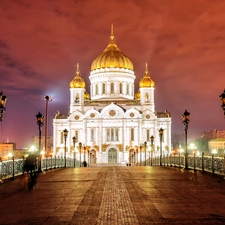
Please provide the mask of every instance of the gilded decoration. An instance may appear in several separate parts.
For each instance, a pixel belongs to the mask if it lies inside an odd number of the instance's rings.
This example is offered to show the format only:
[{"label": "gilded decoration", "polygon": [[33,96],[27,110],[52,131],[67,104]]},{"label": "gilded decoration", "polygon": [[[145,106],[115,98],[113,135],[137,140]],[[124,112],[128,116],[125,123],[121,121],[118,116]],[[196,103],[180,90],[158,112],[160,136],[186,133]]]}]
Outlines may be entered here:
[{"label": "gilded decoration", "polygon": [[86,85],[84,80],[83,79],[80,75],[79,66],[79,64],[77,64],[77,68],[76,75],[72,81],[70,83],[70,88],[85,88]]},{"label": "gilded decoration", "polygon": [[94,118],[95,116],[94,112],[93,114],[92,112],[90,115],[91,118]]},{"label": "gilded decoration", "polygon": [[79,116],[77,114],[74,118],[75,120],[79,120]]},{"label": "gilded decoration", "polygon": [[148,71],[148,65],[146,62],[146,69],[145,73],[143,77],[139,83],[139,87],[141,88],[150,87],[154,87],[155,85],[154,81],[150,78]]},{"label": "gilded decoration", "polygon": [[134,113],[132,113],[134,112],[130,113],[130,117],[134,117]]},{"label": "gilded decoration", "polygon": [[130,70],[134,70],[133,64],[129,58],[118,48],[115,42],[115,40],[113,30],[113,26],[111,29],[110,42],[106,48],[92,63],[91,67],[91,71],[102,68],[122,68]]},{"label": "gilded decoration", "polygon": [[150,115],[148,113],[146,116],[146,119],[150,119]]},{"label": "gilded decoration", "polygon": [[115,116],[116,113],[115,110],[110,110],[109,113],[110,116]]},{"label": "gilded decoration", "polygon": [[110,144],[102,144],[102,152],[105,152],[108,147]]}]

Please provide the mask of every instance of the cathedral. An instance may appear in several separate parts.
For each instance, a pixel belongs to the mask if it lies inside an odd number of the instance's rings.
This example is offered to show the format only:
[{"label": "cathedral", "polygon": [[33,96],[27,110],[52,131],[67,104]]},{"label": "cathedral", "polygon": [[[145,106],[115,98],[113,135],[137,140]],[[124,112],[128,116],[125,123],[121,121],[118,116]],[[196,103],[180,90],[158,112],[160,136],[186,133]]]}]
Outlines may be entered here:
[{"label": "cathedral", "polygon": [[[139,90],[135,93],[134,82],[136,78],[132,61],[119,49],[115,41],[114,32],[112,27],[108,47],[92,62],[89,76],[90,82],[90,95],[86,90],[86,84],[81,75],[79,64],[77,67],[75,76],[70,83],[70,101],[69,112],[66,116],[58,112],[56,113],[53,120],[53,155],[74,158],[81,162],[86,161],[90,164],[122,164],[139,163],[149,159],[149,157],[169,154],[171,151],[171,117],[168,111],[159,112],[155,110],[154,94],[155,84],[149,74],[147,62],[143,70],[143,75],[139,82]],[[159,135],[159,129],[163,130],[163,135]],[[65,137],[65,130],[69,131]]]}]

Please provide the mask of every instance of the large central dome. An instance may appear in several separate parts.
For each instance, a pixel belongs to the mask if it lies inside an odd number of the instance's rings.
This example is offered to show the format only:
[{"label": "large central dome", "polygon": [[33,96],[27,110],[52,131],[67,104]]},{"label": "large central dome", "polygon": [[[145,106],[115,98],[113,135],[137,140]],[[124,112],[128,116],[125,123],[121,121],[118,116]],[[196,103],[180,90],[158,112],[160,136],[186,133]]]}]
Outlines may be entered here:
[{"label": "large central dome", "polygon": [[113,26],[111,30],[110,42],[106,48],[92,63],[91,67],[91,71],[98,69],[105,68],[122,68],[134,71],[133,64],[129,58],[118,48],[115,42],[115,40],[113,32]]}]

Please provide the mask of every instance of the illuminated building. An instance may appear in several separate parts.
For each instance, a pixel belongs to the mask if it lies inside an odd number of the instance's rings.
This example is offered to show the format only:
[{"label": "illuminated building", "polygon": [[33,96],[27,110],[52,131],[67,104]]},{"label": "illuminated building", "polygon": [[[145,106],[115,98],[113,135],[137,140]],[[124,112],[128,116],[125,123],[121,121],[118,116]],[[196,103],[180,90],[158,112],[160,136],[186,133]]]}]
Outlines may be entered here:
[{"label": "illuminated building", "polygon": [[[163,154],[168,154],[171,150],[171,117],[169,111],[159,112],[155,110],[154,94],[155,84],[149,74],[147,63],[144,74],[139,83],[139,90],[134,94],[135,87],[134,83],[136,76],[135,76],[133,64],[129,58],[120,50],[115,42],[114,34],[112,29],[109,43],[105,50],[92,62],[90,74],[89,78],[90,82],[90,96],[86,90],[86,84],[81,75],[79,65],[77,65],[76,75],[70,83],[70,109],[68,115],[63,115],[59,112],[55,114],[53,121],[53,155],[64,157],[64,141],[63,130],[68,129],[66,157],[72,157],[74,149],[72,137],[76,137],[75,151],[77,160],[88,160],[89,155],[91,163],[128,163],[132,155],[136,155],[136,161],[145,160],[144,153],[143,143],[147,141],[147,145],[146,151],[150,151],[150,136],[154,136],[153,156],[159,155],[160,138],[158,130],[163,127],[164,131],[162,147]],[[141,156],[139,150],[142,149]]]}]

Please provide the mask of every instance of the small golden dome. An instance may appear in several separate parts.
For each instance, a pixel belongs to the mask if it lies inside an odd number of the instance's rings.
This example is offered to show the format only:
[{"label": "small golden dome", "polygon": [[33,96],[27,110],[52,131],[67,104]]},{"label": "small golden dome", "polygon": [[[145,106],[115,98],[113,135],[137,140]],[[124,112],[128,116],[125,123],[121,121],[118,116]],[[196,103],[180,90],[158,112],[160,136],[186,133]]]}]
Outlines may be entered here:
[{"label": "small golden dome", "polygon": [[110,42],[106,48],[92,63],[91,67],[91,71],[102,68],[121,68],[128,69],[134,71],[133,64],[129,58],[118,48],[115,42],[115,40],[113,32],[113,25],[111,28]]},{"label": "small golden dome", "polygon": [[146,62],[146,70],[144,76],[139,83],[139,87],[141,88],[146,87],[154,87],[155,85],[154,81],[151,79],[148,73],[148,65]]},{"label": "small golden dome", "polygon": [[79,64],[77,64],[77,68],[76,75],[72,81],[70,83],[70,88],[85,88],[86,85],[84,80],[83,79],[80,75],[79,66]]},{"label": "small golden dome", "polygon": [[140,99],[140,90],[138,90],[135,95],[135,99]]},{"label": "small golden dome", "polygon": [[90,95],[86,90],[84,94],[84,99],[86,100],[90,100]]}]

